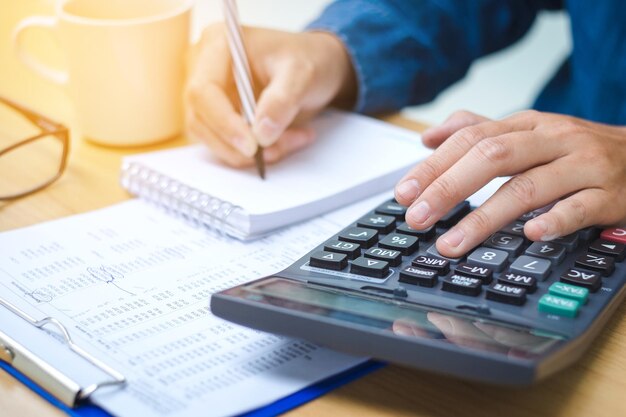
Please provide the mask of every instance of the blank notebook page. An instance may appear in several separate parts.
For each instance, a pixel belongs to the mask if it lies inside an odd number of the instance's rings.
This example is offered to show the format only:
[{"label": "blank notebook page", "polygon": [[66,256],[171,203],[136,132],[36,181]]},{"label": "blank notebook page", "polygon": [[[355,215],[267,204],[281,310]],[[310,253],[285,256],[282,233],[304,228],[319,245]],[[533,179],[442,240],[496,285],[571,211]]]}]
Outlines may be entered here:
[{"label": "blank notebook page", "polygon": [[239,222],[250,222],[242,226],[250,236],[337,208],[392,187],[410,166],[429,155],[430,151],[421,144],[420,136],[414,132],[363,116],[339,111],[329,111],[321,115],[310,124],[316,131],[316,140],[314,144],[278,163],[267,166],[267,176],[265,180],[260,179],[254,167],[241,170],[231,168],[218,161],[205,145],[196,145],[128,157],[124,161],[141,165],[205,193],[243,208],[244,216]]}]

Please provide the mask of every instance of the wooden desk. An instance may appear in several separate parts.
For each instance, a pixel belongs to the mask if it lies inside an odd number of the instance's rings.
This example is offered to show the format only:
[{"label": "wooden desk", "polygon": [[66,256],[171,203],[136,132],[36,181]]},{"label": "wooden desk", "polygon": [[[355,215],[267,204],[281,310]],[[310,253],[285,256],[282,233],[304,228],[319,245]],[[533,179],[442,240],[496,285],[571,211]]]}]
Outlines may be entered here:
[{"label": "wooden desk", "polygon": [[[626,393],[626,303],[624,303],[582,360],[567,370],[533,387],[515,389],[477,384],[394,366],[389,366],[299,408],[288,414],[295,416],[456,416],[524,417],[529,416],[601,416],[614,417],[626,415],[626,403],[623,398]],[[7,230],[102,207],[127,199],[128,195],[117,185],[121,157],[128,153],[181,145],[186,142],[182,137],[162,145],[129,150],[109,149],[90,144],[74,136],[68,171],[60,180],[47,190],[21,200],[0,205],[0,230]],[[63,91],[42,81],[19,66],[7,48],[10,30],[18,19],[28,14],[49,12],[50,5],[42,0],[0,0],[0,93],[21,101],[57,119],[72,125],[71,106]],[[0,415],[4,417],[53,417],[64,415],[5,373],[0,371]],[[418,130],[420,125],[395,116],[387,120]],[[38,47],[47,55],[49,45],[43,44]]]},{"label": "wooden desk", "polygon": [[[393,366],[380,370],[293,411],[290,415],[299,416],[349,415],[370,416],[398,416],[405,415],[434,416],[509,416],[615,416],[626,415],[626,404],[622,398],[626,390],[626,302],[620,308],[605,330],[580,362],[571,368],[536,386],[524,389],[512,389],[465,382],[445,377]],[[73,138],[70,165],[64,176],[50,188],[32,196],[0,206],[0,229],[4,230],[28,225],[106,206],[127,199],[128,195],[118,186],[118,175],[121,156],[137,150],[124,150],[104,148]],[[64,415],[4,373],[0,371],[0,408],[2,416],[39,417],[59,416]],[[394,116],[388,120],[408,127],[419,128],[418,124]],[[181,145],[186,141],[181,138],[162,145],[140,149],[145,150]]]}]

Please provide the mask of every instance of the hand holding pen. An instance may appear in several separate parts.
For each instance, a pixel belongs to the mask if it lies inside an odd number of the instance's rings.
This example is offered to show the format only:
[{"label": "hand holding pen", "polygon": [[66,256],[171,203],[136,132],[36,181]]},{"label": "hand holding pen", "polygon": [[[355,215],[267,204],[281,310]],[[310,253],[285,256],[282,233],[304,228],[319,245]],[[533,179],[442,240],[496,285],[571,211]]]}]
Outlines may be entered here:
[{"label": "hand holding pen", "polygon": [[341,43],[332,35],[320,32],[302,33],[292,33],[253,28],[243,28],[243,37],[253,83],[256,88],[256,110],[250,127],[240,110],[242,103],[238,93],[225,24],[216,24],[207,28],[194,50],[190,67],[191,72],[186,90],[186,123],[189,136],[207,144],[219,159],[234,167],[254,166],[257,144],[264,148],[263,155],[266,163],[273,163],[311,144],[314,140],[314,132],[300,123],[331,103],[352,101],[355,95],[356,87],[349,59]]}]

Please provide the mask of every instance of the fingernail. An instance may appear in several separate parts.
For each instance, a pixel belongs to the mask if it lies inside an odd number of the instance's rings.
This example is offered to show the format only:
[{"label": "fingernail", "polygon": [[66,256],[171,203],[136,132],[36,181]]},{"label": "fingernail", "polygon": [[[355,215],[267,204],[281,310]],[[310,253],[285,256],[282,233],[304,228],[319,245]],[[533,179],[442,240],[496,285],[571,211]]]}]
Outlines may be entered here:
[{"label": "fingernail", "polygon": [[250,157],[254,155],[256,151],[256,148],[253,142],[243,137],[234,137],[232,140],[233,145],[244,155]]},{"label": "fingernail", "polygon": [[253,132],[258,141],[261,146],[269,146],[277,139],[281,132],[278,125],[275,121],[268,117],[263,117],[253,128]]},{"label": "fingernail", "polygon": [[429,218],[430,214],[430,209],[428,203],[424,201],[419,202],[416,206],[409,208],[408,215],[412,222],[420,224],[425,222]]},{"label": "fingernail", "polygon": [[461,229],[457,228],[453,228],[450,230],[441,237],[442,241],[446,243],[449,247],[456,248],[461,244],[464,239],[465,235]]},{"label": "fingernail", "polygon": [[419,194],[419,185],[417,179],[410,179],[403,182],[396,187],[396,194],[402,198],[406,200],[413,201],[416,199]]},{"label": "fingernail", "polygon": [[550,241],[555,239],[560,236],[557,235],[559,234],[549,232],[549,226],[547,222],[541,219],[536,219],[538,220],[534,220],[534,225],[540,230],[541,234],[540,240],[543,241]]}]

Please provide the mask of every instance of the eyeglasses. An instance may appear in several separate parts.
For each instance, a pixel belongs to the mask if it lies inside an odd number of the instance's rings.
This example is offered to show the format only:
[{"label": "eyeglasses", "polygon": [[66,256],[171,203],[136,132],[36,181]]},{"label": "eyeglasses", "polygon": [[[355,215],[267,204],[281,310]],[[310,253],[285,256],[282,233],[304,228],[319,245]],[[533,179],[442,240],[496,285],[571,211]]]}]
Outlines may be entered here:
[{"label": "eyeglasses", "polygon": [[[65,126],[20,105],[6,98],[0,97],[0,116],[11,119],[13,123],[3,123],[0,127],[0,201],[12,200],[29,195],[46,187],[59,178],[65,170],[69,148],[69,131]],[[11,125],[21,125],[24,131],[28,131],[28,138],[11,142],[10,135],[2,133],[1,128]]]}]

